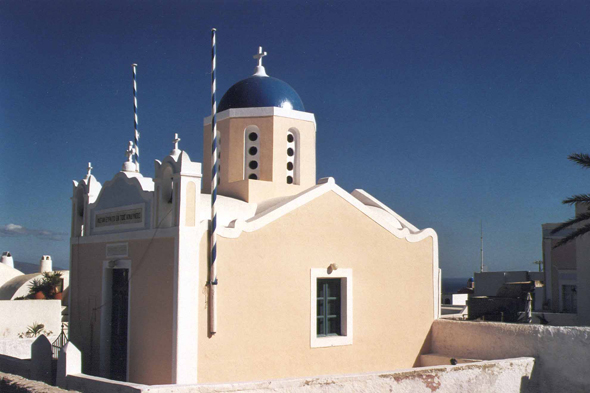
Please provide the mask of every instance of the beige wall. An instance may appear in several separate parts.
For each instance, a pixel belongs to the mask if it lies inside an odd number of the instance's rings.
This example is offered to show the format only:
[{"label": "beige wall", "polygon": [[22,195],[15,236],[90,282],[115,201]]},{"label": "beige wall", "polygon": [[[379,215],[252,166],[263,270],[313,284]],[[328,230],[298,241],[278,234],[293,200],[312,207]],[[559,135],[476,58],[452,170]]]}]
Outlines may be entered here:
[{"label": "beige wall", "polygon": [[[129,257],[120,259],[131,260],[129,334],[130,362],[131,366],[129,371],[130,381],[148,384],[170,383],[172,376],[172,352],[173,298],[174,238],[156,238],[151,240],[139,240],[129,241]],[[98,375],[100,362],[100,346],[102,298],[103,264],[107,259],[105,255],[106,243],[72,245],[70,336],[71,341],[82,351],[84,372],[89,374]]]},{"label": "beige wall", "polygon": [[581,262],[577,266],[577,314],[580,325],[586,326],[590,326],[590,267],[588,261],[588,255],[590,255],[590,236],[586,234],[576,239],[576,260]]},{"label": "beige wall", "polygon": [[71,245],[70,295],[70,303],[69,310],[70,314],[69,333],[69,339],[79,348],[83,355],[82,363],[84,367],[84,372],[97,375],[98,373],[100,338],[100,313],[98,308],[101,302],[102,270],[102,263],[105,259],[105,243],[97,244]]},{"label": "beige wall", "polygon": [[[257,202],[275,197],[293,195],[298,193],[314,185],[316,181],[315,134],[315,126],[313,122],[277,116],[266,117],[228,118],[218,122],[217,128],[221,138],[220,183],[218,187],[218,194],[236,198],[250,202]],[[260,180],[252,180],[244,179],[244,130],[251,125],[257,126],[260,130]],[[290,128],[296,128],[299,132],[300,141],[299,146],[299,160],[300,180],[299,184],[286,184],[287,146],[287,133]],[[203,187],[203,193],[210,193],[211,185],[211,124],[204,126]]]},{"label": "beige wall", "polygon": [[571,242],[556,248],[554,248],[560,239],[549,239],[550,243],[551,261],[552,268],[551,269],[551,287],[552,295],[551,310],[555,312],[560,312],[560,301],[559,270],[576,270],[576,242]]},{"label": "beige wall", "polygon": [[132,258],[132,270],[130,282],[131,290],[131,303],[130,344],[130,362],[133,366],[129,371],[129,381],[147,384],[170,383],[172,376],[172,336],[170,332],[173,322],[174,260],[174,238],[166,239],[154,239],[151,243],[147,240],[130,242],[130,254]]},{"label": "beige wall", "polygon": [[552,259],[552,264],[554,268],[563,269],[567,269],[576,270],[576,246],[575,242],[571,242],[559,247],[554,248],[560,239],[551,239]]},{"label": "beige wall", "polygon": [[[434,303],[432,237],[416,243],[397,238],[334,193],[330,192],[252,233],[242,233],[238,239],[218,238],[218,331],[211,339],[207,335],[206,290],[200,292],[198,379],[200,383],[255,380],[389,370],[413,367],[423,346],[428,345],[427,338],[432,321]],[[331,263],[353,270],[354,340],[353,345],[310,349],[310,268],[328,268]],[[207,240],[201,240],[201,277],[207,277],[206,250]]]}]

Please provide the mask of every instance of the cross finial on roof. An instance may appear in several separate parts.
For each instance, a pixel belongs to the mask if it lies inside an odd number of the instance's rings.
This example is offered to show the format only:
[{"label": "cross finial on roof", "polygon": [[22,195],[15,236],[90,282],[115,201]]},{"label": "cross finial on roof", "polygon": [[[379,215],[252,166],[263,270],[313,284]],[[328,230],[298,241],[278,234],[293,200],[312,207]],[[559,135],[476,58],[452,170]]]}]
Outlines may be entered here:
[{"label": "cross finial on roof", "polygon": [[173,145],[173,149],[174,150],[170,151],[169,155],[176,158],[180,155],[181,151],[180,149],[179,151],[179,143],[181,139],[178,135],[177,133],[174,134]]},{"label": "cross finial on roof", "polygon": [[259,48],[258,53],[253,56],[253,58],[258,60],[258,64],[256,68],[255,67],[255,71],[254,75],[261,76],[268,76],[266,73],[264,66],[262,64],[262,57],[267,56],[267,52],[264,52],[261,46],[259,46]]},{"label": "cross finial on roof", "polygon": [[91,170],[94,168],[91,166],[91,162],[88,162],[87,172],[87,176],[88,178],[91,174]]},{"label": "cross finial on roof", "polygon": [[258,66],[261,67],[262,67],[262,58],[265,56],[267,56],[267,52],[263,52],[262,48],[263,47],[259,46],[259,50],[257,54],[252,57],[258,60]]},{"label": "cross finial on roof", "polygon": [[132,162],[132,157],[135,152],[135,150],[133,146],[133,142],[131,141],[129,141],[128,148],[126,151],[127,162]]},{"label": "cross finial on roof", "polygon": [[178,144],[181,139],[179,138],[177,133],[174,134],[175,139],[173,140],[174,146],[174,150],[178,150]]},{"label": "cross finial on roof", "polygon": [[132,141],[129,141],[128,147],[125,153],[127,160],[123,165],[122,170],[125,172],[136,172],[137,167],[132,158],[135,153],[135,150],[134,145]]}]

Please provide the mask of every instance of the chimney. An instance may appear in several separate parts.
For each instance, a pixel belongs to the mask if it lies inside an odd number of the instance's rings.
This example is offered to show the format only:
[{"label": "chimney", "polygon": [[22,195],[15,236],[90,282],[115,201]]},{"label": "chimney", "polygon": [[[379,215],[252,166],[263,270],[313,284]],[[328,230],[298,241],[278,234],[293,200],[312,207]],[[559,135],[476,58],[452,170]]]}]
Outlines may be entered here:
[{"label": "chimney", "polygon": [[14,263],[13,258],[10,252],[8,251],[4,252],[3,251],[1,258],[0,263],[6,264],[8,266],[12,268],[14,268]]},{"label": "chimney", "polygon": [[50,255],[43,255],[40,261],[40,268],[39,272],[42,273],[47,272],[51,272],[52,270],[52,260]]}]

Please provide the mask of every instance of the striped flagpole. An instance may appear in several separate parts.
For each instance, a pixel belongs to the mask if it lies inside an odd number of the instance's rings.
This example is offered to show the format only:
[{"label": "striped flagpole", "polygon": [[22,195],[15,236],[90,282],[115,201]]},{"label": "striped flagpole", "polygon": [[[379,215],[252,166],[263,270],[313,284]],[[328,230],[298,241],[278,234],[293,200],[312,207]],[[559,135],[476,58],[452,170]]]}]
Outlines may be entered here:
[{"label": "striped flagpole", "polygon": [[218,178],[218,146],[216,122],[216,29],[213,27],[211,36],[212,42],[212,62],[211,85],[212,99],[211,103],[212,107],[212,135],[211,178],[211,217],[210,240],[210,273],[209,282],[210,286],[209,307],[209,320],[210,324],[209,331],[210,335],[215,334],[217,329],[216,299],[217,279],[216,258],[217,254],[216,233],[217,218],[216,205]]},{"label": "striped flagpole", "polygon": [[135,152],[134,156],[136,165],[136,172],[140,172],[138,139],[139,140],[138,124],[137,107],[137,89],[136,76],[137,64],[132,64],[133,76],[133,86],[134,108],[134,118],[135,140]]}]

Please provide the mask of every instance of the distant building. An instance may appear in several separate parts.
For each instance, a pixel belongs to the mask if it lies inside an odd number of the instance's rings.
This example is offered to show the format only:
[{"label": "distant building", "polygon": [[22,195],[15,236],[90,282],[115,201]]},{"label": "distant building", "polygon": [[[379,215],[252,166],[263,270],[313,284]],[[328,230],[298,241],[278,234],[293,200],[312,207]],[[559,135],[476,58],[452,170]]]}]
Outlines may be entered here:
[{"label": "distant building", "polygon": [[[554,234],[550,233],[561,223],[547,223],[542,225],[543,241],[543,260],[545,279],[547,288],[545,302],[545,309],[558,313],[578,314],[578,324],[586,326],[590,325],[590,265],[588,261],[590,257],[590,235],[587,234],[559,247],[555,247],[559,241],[578,228],[588,224],[583,222]],[[578,204],[575,208],[576,215],[586,211],[588,206]]]},{"label": "distant building", "polygon": [[503,287],[507,284],[523,283],[530,282],[538,282],[532,293],[531,291],[533,311],[542,311],[544,298],[544,274],[541,272],[517,271],[501,271],[499,272],[492,272],[474,273],[474,289],[473,296],[480,296],[495,297],[501,295]]},{"label": "distant building", "polygon": [[466,305],[466,304],[469,294],[465,293],[457,293],[453,294],[443,294],[442,297],[442,305],[453,305],[462,306]]},{"label": "distant building", "polygon": [[[542,278],[538,272],[483,272],[474,274],[474,291],[468,300],[468,320],[480,319],[488,321],[515,322],[529,323],[533,322],[532,316],[535,300],[535,292],[543,287]],[[543,293],[539,292],[536,297],[542,298]]]}]

